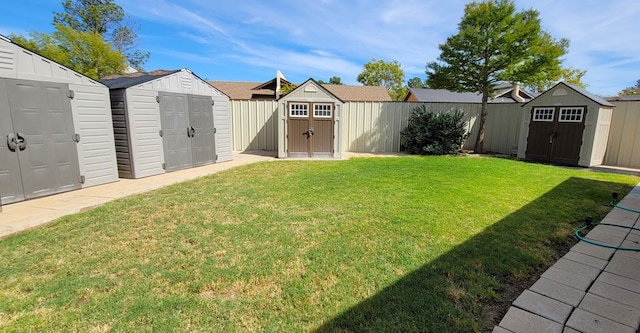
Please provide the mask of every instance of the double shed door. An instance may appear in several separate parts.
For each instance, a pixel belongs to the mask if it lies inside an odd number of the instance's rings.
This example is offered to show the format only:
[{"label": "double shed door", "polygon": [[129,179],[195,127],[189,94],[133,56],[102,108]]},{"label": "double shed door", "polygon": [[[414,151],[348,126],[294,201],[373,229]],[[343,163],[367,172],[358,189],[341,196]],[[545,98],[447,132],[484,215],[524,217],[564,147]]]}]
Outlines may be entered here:
[{"label": "double shed door", "polygon": [[288,130],[287,134],[288,144],[288,157],[333,157],[334,132],[334,111],[335,107],[333,103],[290,102],[288,104]]},{"label": "double shed door", "polygon": [[531,112],[531,117],[526,155],[527,159],[564,165],[577,166],[579,161],[586,114],[586,107],[582,106],[577,107],[573,106],[566,107],[534,107]]},{"label": "double shed door", "polygon": [[5,204],[81,188],[81,183],[76,142],[80,139],[74,132],[73,120],[68,85],[58,83],[10,79],[0,79],[0,200]]},{"label": "double shed door", "polygon": [[212,100],[211,96],[207,96],[159,92],[162,134],[165,159],[165,168],[167,172],[214,163],[216,159],[215,148],[215,130],[213,120]]}]

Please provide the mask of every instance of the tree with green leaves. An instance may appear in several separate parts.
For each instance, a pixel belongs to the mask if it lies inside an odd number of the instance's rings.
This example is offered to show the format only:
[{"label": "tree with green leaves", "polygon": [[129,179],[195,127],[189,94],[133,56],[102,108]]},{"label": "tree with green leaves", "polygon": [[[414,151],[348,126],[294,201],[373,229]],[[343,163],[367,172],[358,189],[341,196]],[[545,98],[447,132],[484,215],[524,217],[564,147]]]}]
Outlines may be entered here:
[{"label": "tree with green leaves", "polygon": [[407,84],[408,88],[426,88],[426,82],[424,82],[421,78],[417,77],[413,77],[413,78],[407,81]]},{"label": "tree with green leaves", "polygon": [[619,96],[640,95],[640,81],[639,79],[636,83],[636,85],[631,87],[628,87],[624,89],[618,93],[618,97]]},{"label": "tree with green leaves", "polygon": [[54,23],[66,26],[75,30],[102,35],[106,41],[113,45],[115,49],[124,54],[129,65],[142,72],[142,67],[150,55],[148,52],[143,52],[137,49],[138,41],[138,37],[136,31],[138,27],[125,13],[122,7],[116,4],[114,0],[64,0],[62,4],[64,12],[54,12]]},{"label": "tree with green leaves", "polygon": [[457,34],[449,37],[445,43],[440,45],[441,54],[437,60],[427,64],[428,85],[433,88],[446,89],[459,92],[477,92],[482,94],[482,102],[478,133],[474,147],[475,153],[482,153],[488,101],[499,82],[516,82],[529,86],[537,82],[546,82],[560,76],[562,70],[560,57],[566,54],[569,44],[568,40],[564,39],[557,41],[547,32],[541,29],[539,13],[532,9],[517,12],[513,0],[487,0],[480,2],[472,2],[466,5],[464,14],[458,26],[459,30]]},{"label": "tree with green leaves", "polygon": [[571,67],[566,68],[561,68],[560,76],[549,81],[543,82],[534,82],[524,87],[528,91],[537,93],[541,93],[549,89],[559,82],[564,82],[576,85],[582,88],[587,88],[588,84],[584,83],[582,79],[586,74],[586,70],[582,70]]},{"label": "tree with green leaves", "polygon": [[395,60],[387,62],[373,58],[371,61],[365,64],[363,72],[358,75],[357,81],[368,86],[382,86],[386,88],[394,101],[402,100],[406,94],[406,87],[403,86],[404,80],[404,73],[399,62]]},{"label": "tree with green leaves", "polygon": [[329,80],[329,84],[339,85],[343,85],[343,84],[340,77],[336,76],[332,76]]},{"label": "tree with green leaves", "polygon": [[63,25],[55,23],[56,30],[51,34],[36,32],[29,33],[32,38],[28,39],[22,36],[12,35],[10,37],[14,43],[39,54],[93,79],[97,79],[114,74],[122,74],[126,69],[126,58],[103,39],[101,35],[95,33],[79,31]]}]

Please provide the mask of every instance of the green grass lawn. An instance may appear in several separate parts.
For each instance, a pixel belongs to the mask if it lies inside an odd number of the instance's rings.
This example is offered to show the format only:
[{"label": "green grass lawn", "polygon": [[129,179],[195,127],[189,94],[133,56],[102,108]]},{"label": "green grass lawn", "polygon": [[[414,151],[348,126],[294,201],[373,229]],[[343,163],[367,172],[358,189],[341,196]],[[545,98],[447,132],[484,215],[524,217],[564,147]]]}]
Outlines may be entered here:
[{"label": "green grass lawn", "polygon": [[625,195],[640,178],[570,169],[492,158],[450,157],[403,157],[399,158],[358,158],[345,161],[277,161],[250,165],[116,201],[87,212],[66,217],[38,229],[16,234],[0,241],[0,331],[155,331],[216,331],[329,332],[394,331],[461,332],[490,330],[509,305],[510,299],[553,262],[573,241],[571,234],[587,214],[601,219],[610,209],[607,204],[613,190]]}]

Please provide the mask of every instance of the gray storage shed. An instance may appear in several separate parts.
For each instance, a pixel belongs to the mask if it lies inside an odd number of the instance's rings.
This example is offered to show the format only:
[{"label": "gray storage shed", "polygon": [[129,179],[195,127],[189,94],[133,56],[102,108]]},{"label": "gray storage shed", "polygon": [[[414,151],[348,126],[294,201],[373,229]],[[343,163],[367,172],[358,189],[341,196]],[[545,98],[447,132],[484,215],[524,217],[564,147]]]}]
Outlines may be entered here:
[{"label": "gray storage shed", "polygon": [[314,80],[310,78],[288,94],[278,100],[278,158],[294,157],[327,158],[342,158],[342,110],[344,102],[325,87]]},{"label": "gray storage shed", "polygon": [[109,87],[110,91],[119,175],[123,178],[140,178],[192,167],[232,160],[231,128],[229,98],[187,69],[167,71],[159,70],[147,73],[137,73],[106,78],[100,81]]},{"label": "gray storage shed", "polygon": [[100,184],[117,181],[118,177],[108,88],[103,85],[52,61],[27,50],[0,35],[0,201],[5,204]]},{"label": "gray storage shed", "polygon": [[602,98],[592,94],[576,85],[560,82],[524,105],[519,144],[518,157],[525,159],[563,165],[589,167],[603,164],[611,123],[614,105]]}]

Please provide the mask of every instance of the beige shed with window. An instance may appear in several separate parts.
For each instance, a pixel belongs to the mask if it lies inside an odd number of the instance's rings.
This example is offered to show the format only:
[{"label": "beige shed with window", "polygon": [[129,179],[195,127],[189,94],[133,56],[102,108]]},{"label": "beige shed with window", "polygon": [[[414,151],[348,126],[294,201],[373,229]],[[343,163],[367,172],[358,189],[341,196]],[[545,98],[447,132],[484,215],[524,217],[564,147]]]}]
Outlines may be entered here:
[{"label": "beige shed with window", "polygon": [[291,92],[278,100],[278,158],[342,158],[341,140],[342,138],[341,119],[344,102],[313,79],[309,79]]},{"label": "beige shed with window", "polygon": [[531,101],[523,105],[523,111],[518,153],[518,158],[561,165],[591,167],[603,164],[614,105],[600,97],[592,94],[577,86],[560,82]]}]

